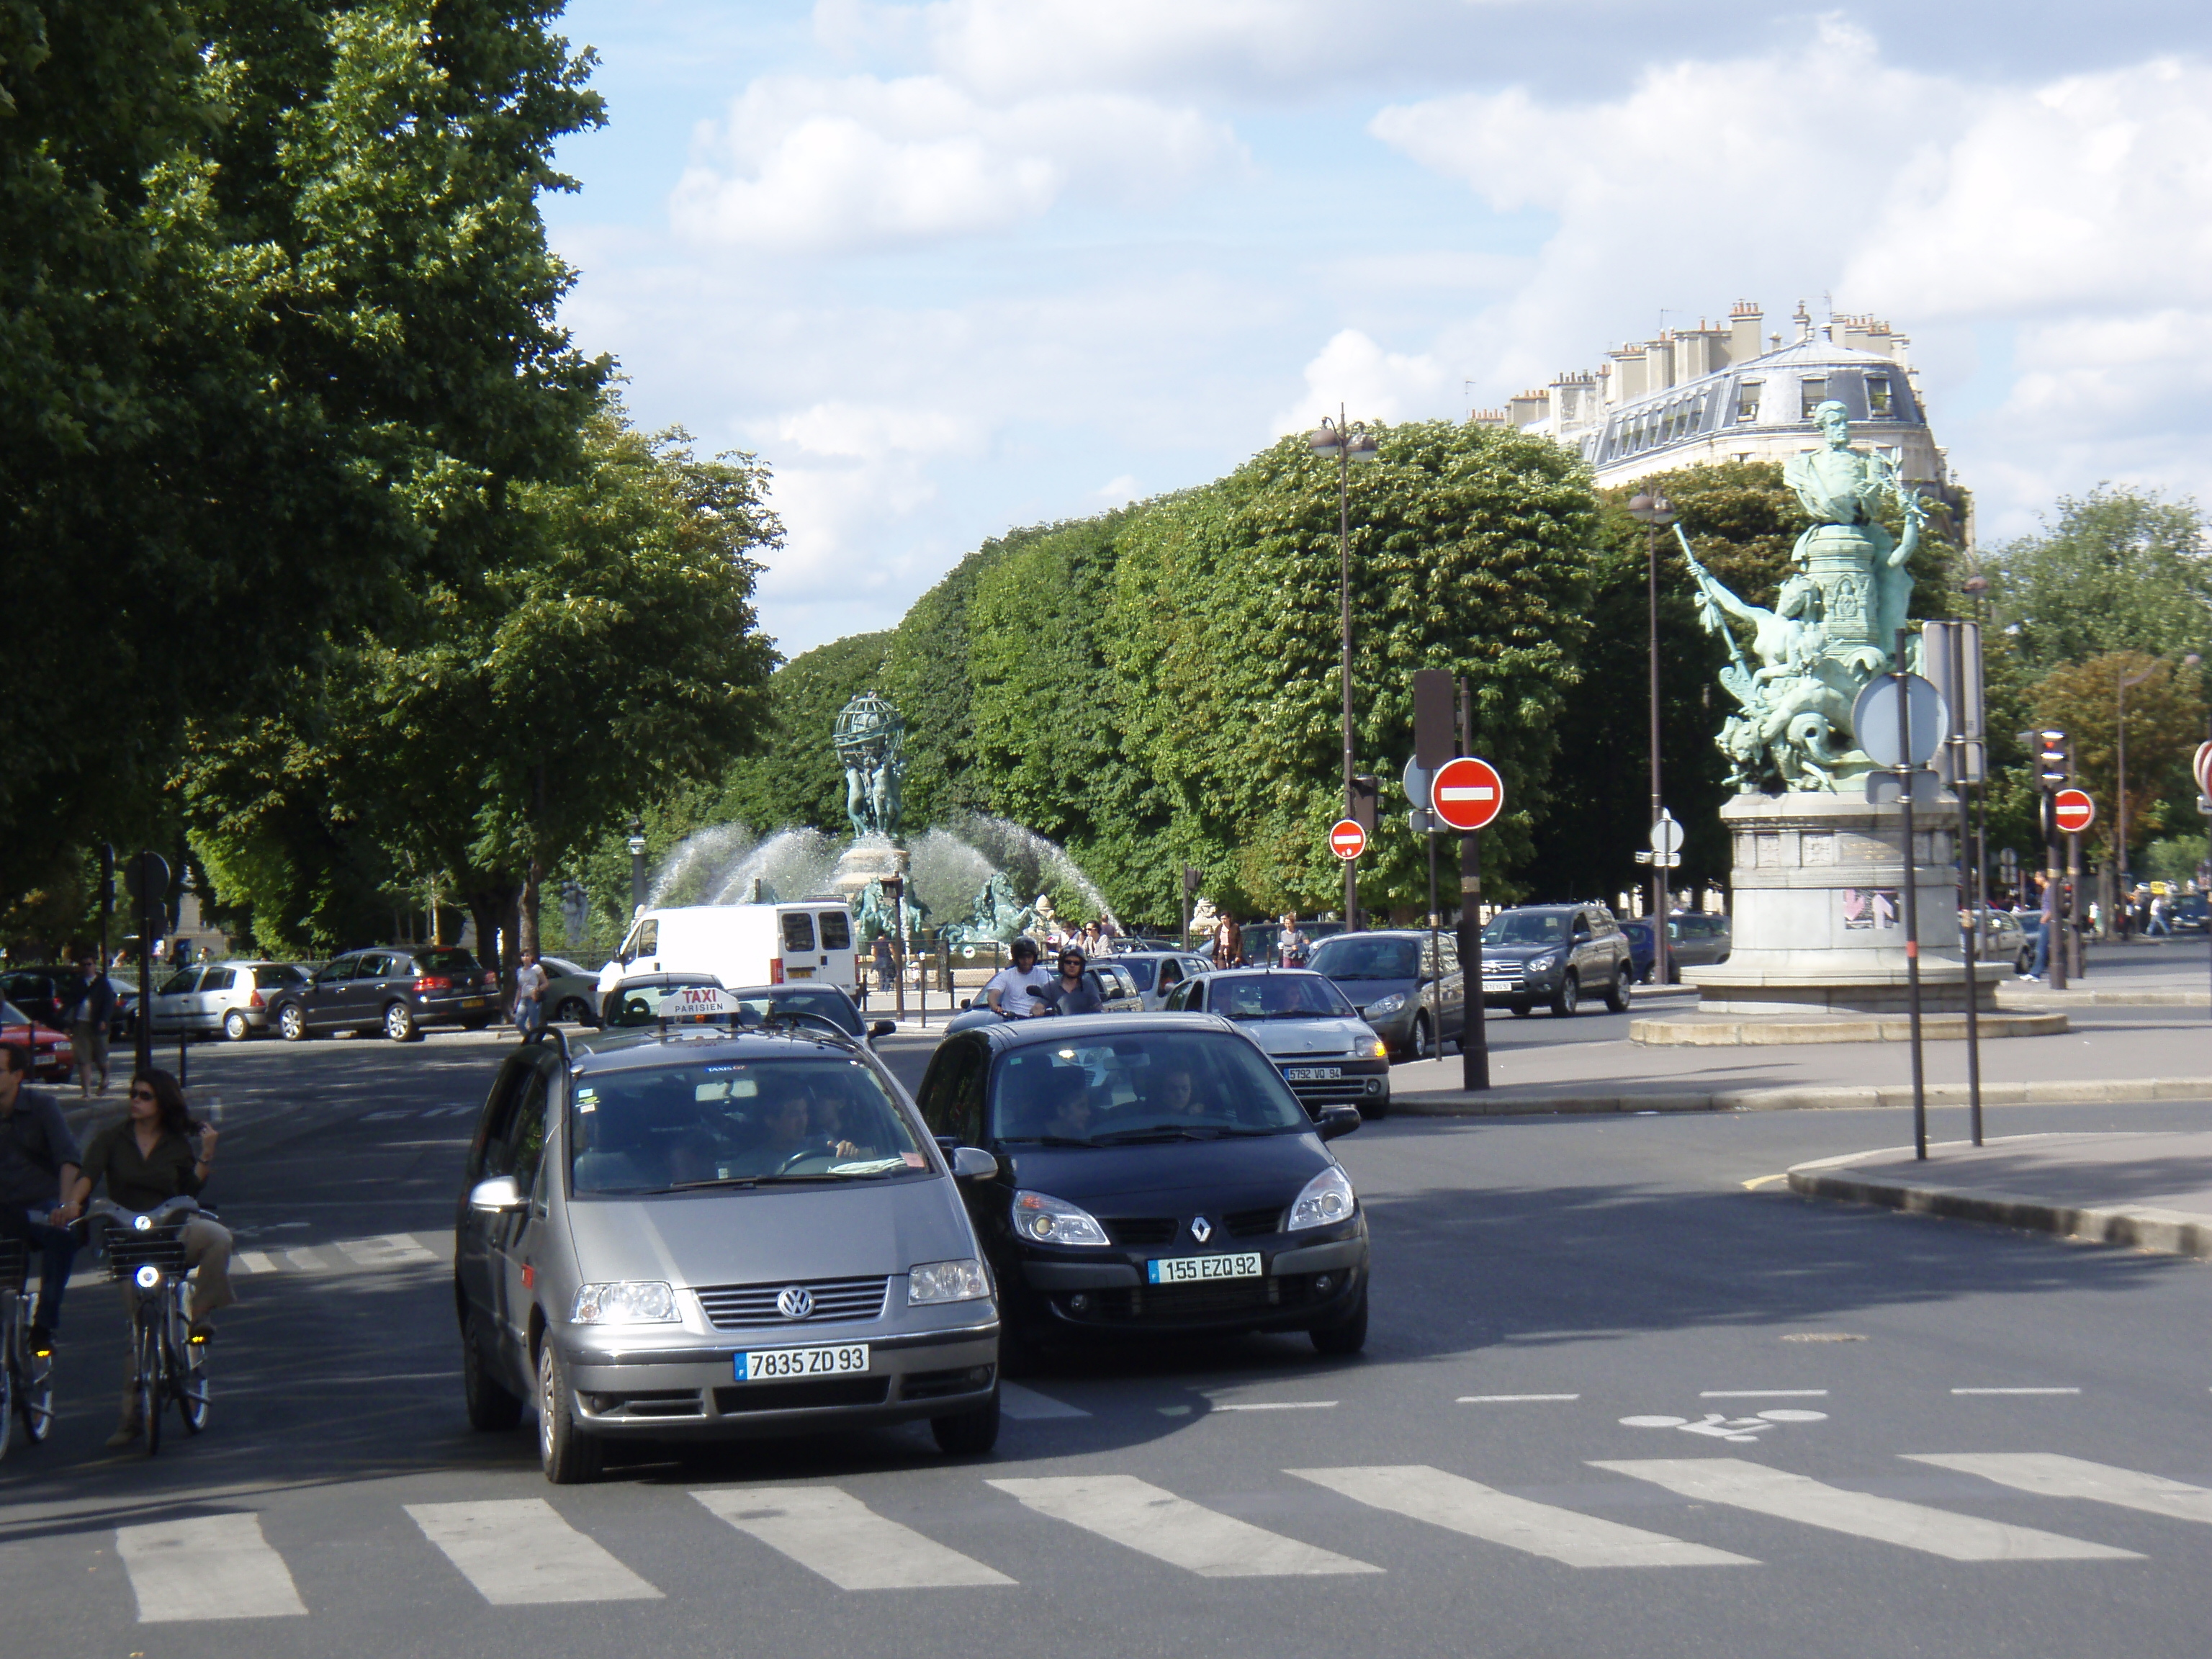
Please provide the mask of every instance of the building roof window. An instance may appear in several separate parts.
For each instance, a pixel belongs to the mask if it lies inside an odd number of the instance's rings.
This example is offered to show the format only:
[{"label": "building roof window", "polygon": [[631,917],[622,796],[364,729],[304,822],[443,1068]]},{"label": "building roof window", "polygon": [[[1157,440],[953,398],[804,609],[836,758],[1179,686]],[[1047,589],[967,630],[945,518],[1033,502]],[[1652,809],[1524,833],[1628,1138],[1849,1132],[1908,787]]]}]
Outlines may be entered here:
[{"label": "building roof window", "polygon": [[1739,422],[1755,422],[1758,418],[1763,382],[1753,380],[1742,382],[1738,385],[1735,418]]},{"label": "building roof window", "polygon": [[1873,418],[1895,418],[1890,377],[1885,374],[1867,375],[1864,384],[1869,414]]},{"label": "building roof window", "polygon": [[1811,421],[1817,406],[1827,399],[1827,382],[1825,377],[1805,377],[1801,380],[1801,420]]}]

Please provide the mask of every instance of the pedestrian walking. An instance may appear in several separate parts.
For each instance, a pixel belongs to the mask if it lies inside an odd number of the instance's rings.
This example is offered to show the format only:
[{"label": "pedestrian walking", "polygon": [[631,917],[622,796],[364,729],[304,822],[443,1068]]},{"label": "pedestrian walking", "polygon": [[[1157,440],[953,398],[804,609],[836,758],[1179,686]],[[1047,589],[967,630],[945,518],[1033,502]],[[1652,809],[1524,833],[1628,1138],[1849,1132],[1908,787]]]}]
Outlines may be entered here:
[{"label": "pedestrian walking", "polygon": [[1243,939],[1241,927],[1231,915],[1225,913],[1220,916],[1214,931],[1211,957],[1216,968],[1229,969],[1241,966],[1243,956]]},{"label": "pedestrian walking", "polygon": [[873,944],[872,960],[877,980],[876,988],[880,992],[890,992],[895,988],[896,963],[890,939],[888,934],[878,934]]},{"label": "pedestrian walking", "polygon": [[109,1091],[109,1042],[116,995],[113,984],[100,969],[95,956],[86,952],[78,960],[78,977],[69,984],[61,996],[61,1016],[71,1029],[81,1098],[92,1097],[94,1071],[98,1074],[97,1094],[104,1097]]},{"label": "pedestrian walking", "polygon": [[2171,936],[2170,909],[2167,899],[2163,896],[2154,896],[2149,905],[2149,921],[2145,932],[2145,937]]},{"label": "pedestrian walking", "polygon": [[528,1042],[543,1034],[545,1024],[544,992],[550,983],[550,976],[538,962],[536,951],[526,948],[521,953],[521,963],[515,977],[515,998],[512,1017],[520,1041]]},{"label": "pedestrian walking", "polygon": [[1286,968],[1304,968],[1306,964],[1310,946],[1308,939],[1298,928],[1296,913],[1286,913],[1280,919],[1280,931],[1278,940],[1278,951],[1280,965]]},{"label": "pedestrian walking", "polygon": [[2021,977],[2028,981],[2041,981],[2047,973],[2056,924],[2057,884],[2045,881],[2043,884],[2038,937],[2030,972]]}]

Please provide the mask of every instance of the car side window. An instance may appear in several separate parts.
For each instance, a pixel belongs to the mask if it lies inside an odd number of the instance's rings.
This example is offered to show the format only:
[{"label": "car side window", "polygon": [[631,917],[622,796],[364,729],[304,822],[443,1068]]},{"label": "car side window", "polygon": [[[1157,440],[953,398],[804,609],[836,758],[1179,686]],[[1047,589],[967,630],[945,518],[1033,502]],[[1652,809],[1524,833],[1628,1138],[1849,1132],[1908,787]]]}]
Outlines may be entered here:
[{"label": "car side window", "polygon": [[350,979],[358,965],[358,957],[343,957],[331,962],[314,976],[317,983],[331,983]]},{"label": "car side window", "polygon": [[203,970],[196,967],[178,971],[161,985],[157,994],[168,995],[185,994],[193,991],[202,977]]},{"label": "car side window", "polygon": [[492,1168],[495,1158],[504,1165],[511,1155],[511,1128],[517,1099],[532,1068],[530,1061],[517,1054],[509,1058],[495,1081],[480,1115],[470,1152],[468,1177],[471,1186],[491,1175],[506,1172],[505,1168]]},{"label": "car side window", "polygon": [[979,1145],[981,1130],[982,1058],[978,1044],[960,1042],[941,1048],[926,1076],[921,1104],[927,1127],[933,1136],[951,1137],[960,1145]]},{"label": "car side window", "polygon": [[1179,962],[1173,958],[1162,962],[1159,967],[1158,981],[1161,990],[1165,992],[1182,981],[1182,970]]},{"label": "car side window", "polygon": [[226,991],[235,988],[237,969],[225,968],[211,968],[207,969],[198,988],[204,992]]},{"label": "car side window", "polygon": [[543,1065],[532,1068],[521,1091],[509,1139],[509,1166],[505,1170],[492,1170],[492,1174],[512,1173],[526,1194],[534,1190],[544,1156],[548,1122],[547,1103],[549,1069]]},{"label": "car side window", "polygon": [[1593,932],[1587,915],[1577,914],[1574,920],[1572,929],[1573,938],[1578,941],[1590,939]]}]

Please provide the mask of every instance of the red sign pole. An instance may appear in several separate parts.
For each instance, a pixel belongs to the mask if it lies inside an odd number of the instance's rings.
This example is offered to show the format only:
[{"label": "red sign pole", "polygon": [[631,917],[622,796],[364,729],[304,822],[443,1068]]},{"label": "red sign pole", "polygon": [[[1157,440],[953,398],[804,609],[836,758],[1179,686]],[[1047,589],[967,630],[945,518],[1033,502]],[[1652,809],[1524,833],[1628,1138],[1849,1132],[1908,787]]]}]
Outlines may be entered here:
[{"label": "red sign pole", "polygon": [[[1431,783],[1431,807],[1439,822],[1462,832],[1460,955],[1462,980],[1462,1029],[1463,1088],[1473,1092],[1490,1087],[1486,1034],[1486,1002],[1482,982],[1480,906],[1481,899],[1480,832],[1502,812],[1505,793],[1499,775],[1486,761],[1462,755],[1446,763],[1435,772]],[[1462,743],[1468,741],[1468,718],[1462,703]]]}]

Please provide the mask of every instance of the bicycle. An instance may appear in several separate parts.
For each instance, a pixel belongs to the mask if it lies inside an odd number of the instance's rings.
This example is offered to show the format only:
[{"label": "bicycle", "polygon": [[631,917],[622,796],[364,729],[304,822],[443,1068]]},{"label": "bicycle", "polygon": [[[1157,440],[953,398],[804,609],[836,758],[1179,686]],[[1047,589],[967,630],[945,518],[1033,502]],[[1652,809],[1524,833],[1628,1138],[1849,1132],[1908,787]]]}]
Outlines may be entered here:
[{"label": "bicycle", "polygon": [[106,1200],[97,1200],[88,1211],[107,1221],[105,1240],[111,1280],[124,1285],[131,1303],[133,1384],[148,1456],[159,1451],[163,1409],[174,1400],[186,1434],[197,1436],[206,1427],[210,1408],[206,1342],[191,1333],[188,1310],[189,1281],[181,1230],[188,1218],[202,1212],[195,1199],[179,1195],[146,1213],[130,1212]]},{"label": "bicycle", "polygon": [[30,1296],[26,1291],[30,1251],[21,1241],[0,1238],[0,1458],[10,1449],[18,1422],[27,1440],[33,1444],[44,1442],[50,1434],[55,1413],[52,1381],[52,1354],[33,1351],[28,1333]]}]

